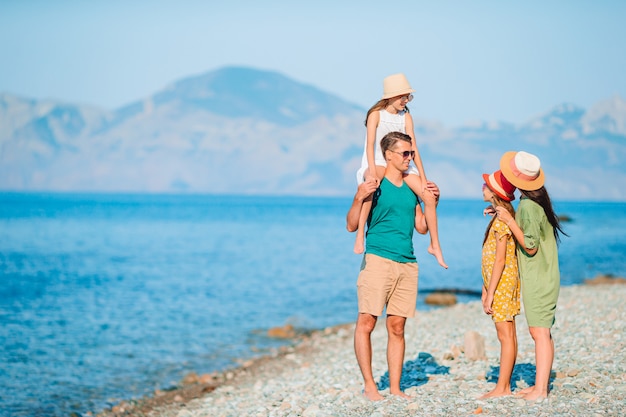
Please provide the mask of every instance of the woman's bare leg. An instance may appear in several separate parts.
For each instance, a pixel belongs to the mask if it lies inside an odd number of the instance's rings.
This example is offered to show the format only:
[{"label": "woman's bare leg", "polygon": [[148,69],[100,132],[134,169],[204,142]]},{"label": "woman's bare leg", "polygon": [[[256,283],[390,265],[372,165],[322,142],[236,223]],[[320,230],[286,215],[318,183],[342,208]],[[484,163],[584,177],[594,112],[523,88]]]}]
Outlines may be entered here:
[{"label": "woman's bare leg", "polygon": [[536,370],[535,385],[525,392],[522,398],[532,401],[542,398],[547,398],[549,391],[549,382],[554,356],[554,344],[549,328],[535,327],[528,327],[535,344]]}]

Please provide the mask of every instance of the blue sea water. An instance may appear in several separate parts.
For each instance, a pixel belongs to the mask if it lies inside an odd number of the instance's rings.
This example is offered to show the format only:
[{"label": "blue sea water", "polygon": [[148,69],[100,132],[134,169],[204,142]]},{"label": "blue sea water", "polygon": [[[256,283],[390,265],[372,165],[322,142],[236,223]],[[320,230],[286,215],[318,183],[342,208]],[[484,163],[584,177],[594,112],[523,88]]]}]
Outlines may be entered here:
[{"label": "blue sea water", "polygon": [[[44,194],[0,193],[0,416],[65,416],[71,413],[97,412],[122,400],[143,396],[175,384],[188,372],[204,373],[236,366],[235,360],[265,353],[280,342],[264,337],[268,328],[289,323],[305,329],[316,329],[352,321],[356,318],[356,280],[361,258],[352,252],[354,235],[345,231],[345,214],[351,202],[351,198],[315,198],[185,195]],[[570,237],[564,237],[559,251],[563,285],[575,284],[599,274],[626,274],[626,203],[555,202],[556,211],[573,219],[563,225]],[[418,309],[426,309],[424,294],[433,289],[450,288],[481,291],[480,256],[483,233],[489,220],[481,215],[485,203],[479,200],[443,200],[438,209],[441,241],[449,268],[444,271],[426,251],[428,236],[415,236],[415,246],[420,268]]]}]

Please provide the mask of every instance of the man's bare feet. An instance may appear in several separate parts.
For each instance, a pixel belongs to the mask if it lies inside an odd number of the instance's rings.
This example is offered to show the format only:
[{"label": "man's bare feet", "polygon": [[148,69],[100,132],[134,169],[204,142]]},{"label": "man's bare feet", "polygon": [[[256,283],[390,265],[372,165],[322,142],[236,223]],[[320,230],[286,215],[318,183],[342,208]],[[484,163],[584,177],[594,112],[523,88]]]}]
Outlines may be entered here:
[{"label": "man's bare feet", "polygon": [[395,396],[401,398],[408,400],[410,400],[414,397],[412,397],[402,391],[397,391],[399,392],[390,392],[390,394]]},{"label": "man's bare feet", "polygon": [[483,399],[494,398],[513,395],[509,388],[509,390],[502,390],[493,388],[495,389],[479,397],[478,399]]},{"label": "man's bare feet", "polygon": [[448,265],[444,261],[442,252],[440,248],[435,249],[431,244],[428,248],[428,253],[429,253],[435,257],[440,265],[441,266],[446,269],[448,269]]},{"label": "man's bare feet", "polygon": [[380,401],[384,399],[384,397],[379,393],[377,389],[374,389],[370,390],[364,390],[363,393],[364,396],[371,401]]},{"label": "man's bare feet", "polygon": [[515,397],[520,398],[524,396],[534,390],[534,386],[530,386],[525,388],[520,391],[516,392],[514,395]]},{"label": "man's bare feet", "polygon": [[547,393],[542,391],[542,390],[537,389],[533,389],[533,390],[521,396],[524,400],[531,401],[540,401],[547,398]]}]

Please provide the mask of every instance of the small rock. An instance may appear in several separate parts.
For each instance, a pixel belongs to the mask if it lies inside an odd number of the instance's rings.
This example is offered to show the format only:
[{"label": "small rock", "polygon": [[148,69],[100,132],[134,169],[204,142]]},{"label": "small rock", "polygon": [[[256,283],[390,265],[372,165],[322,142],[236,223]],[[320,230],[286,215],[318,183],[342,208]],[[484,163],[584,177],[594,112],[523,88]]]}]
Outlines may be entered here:
[{"label": "small rock", "polygon": [[475,331],[469,331],[465,333],[464,341],[465,355],[469,360],[474,361],[484,359],[486,358],[485,351],[485,344],[484,337]]},{"label": "small rock", "polygon": [[406,408],[409,410],[417,410],[421,409],[421,404],[418,402],[412,402],[414,403],[410,403]]},{"label": "small rock", "polygon": [[460,357],[462,353],[462,349],[458,346],[455,345],[451,347],[451,353],[454,359],[456,359]]},{"label": "small rock", "polygon": [[215,375],[207,374],[203,374],[198,378],[198,382],[202,383],[203,384],[207,384],[213,382],[214,376]]},{"label": "small rock", "polygon": [[440,293],[434,292],[425,297],[425,303],[429,305],[433,305],[446,306],[454,305],[457,303],[457,299],[455,295],[448,293]]},{"label": "small rock", "polygon": [[585,280],[585,284],[591,285],[610,284],[626,284],[626,278],[622,277],[617,277],[610,274],[605,275],[598,275],[594,278]]},{"label": "small rock", "polygon": [[199,381],[199,377],[195,372],[191,372],[186,375],[185,376],[182,381],[183,385],[189,385],[197,383]]},{"label": "small rock", "polygon": [[303,417],[314,417],[318,414],[319,410],[319,408],[317,405],[313,404],[306,408],[302,414]]},{"label": "small rock", "polygon": [[296,332],[292,324],[288,324],[284,326],[270,328],[267,333],[269,337],[277,338],[286,339],[292,338],[296,336]]}]

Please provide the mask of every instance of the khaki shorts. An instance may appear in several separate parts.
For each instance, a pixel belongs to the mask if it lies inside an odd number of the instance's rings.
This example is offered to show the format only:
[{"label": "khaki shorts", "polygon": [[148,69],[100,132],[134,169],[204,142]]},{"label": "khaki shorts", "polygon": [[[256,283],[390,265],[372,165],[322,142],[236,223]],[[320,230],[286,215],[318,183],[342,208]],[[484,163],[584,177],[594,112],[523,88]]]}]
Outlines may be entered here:
[{"label": "khaki shorts", "polygon": [[357,282],[358,308],[360,313],[367,313],[377,317],[382,315],[385,305],[387,314],[405,317],[414,317],[416,308],[418,281],[418,263],[400,263],[371,254],[365,254]]}]

